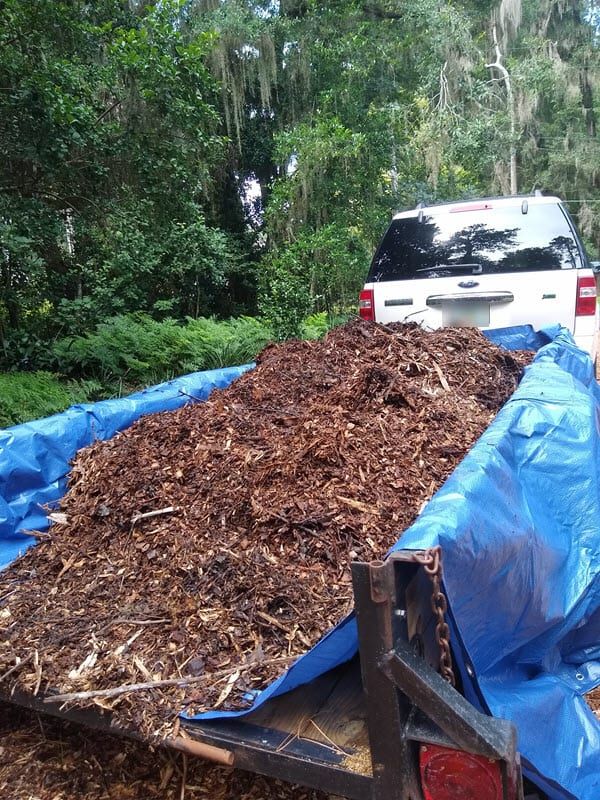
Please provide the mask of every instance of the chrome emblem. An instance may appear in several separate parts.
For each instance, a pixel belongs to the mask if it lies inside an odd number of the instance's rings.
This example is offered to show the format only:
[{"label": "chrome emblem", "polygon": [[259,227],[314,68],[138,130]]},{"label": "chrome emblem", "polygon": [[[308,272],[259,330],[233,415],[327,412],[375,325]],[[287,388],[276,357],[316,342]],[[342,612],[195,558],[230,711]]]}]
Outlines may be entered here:
[{"label": "chrome emblem", "polygon": [[458,283],[458,286],[462,288],[468,289],[477,287],[480,284],[476,281],[470,280],[466,281],[462,281]]}]

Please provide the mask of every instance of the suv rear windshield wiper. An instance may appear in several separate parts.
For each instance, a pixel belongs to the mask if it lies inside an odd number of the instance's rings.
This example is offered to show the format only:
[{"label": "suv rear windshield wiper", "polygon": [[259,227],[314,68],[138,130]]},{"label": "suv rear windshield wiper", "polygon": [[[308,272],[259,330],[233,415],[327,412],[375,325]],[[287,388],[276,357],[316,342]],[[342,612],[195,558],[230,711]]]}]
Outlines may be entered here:
[{"label": "suv rear windshield wiper", "polygon": [[438,264],[431,266],[416,269],[415,272],[430,272],[439,269],[454,269],[458,270],[467,269],[472,269],[474,274],[481,274],[483,270],[481,263],[448,263],[446,264]]}]

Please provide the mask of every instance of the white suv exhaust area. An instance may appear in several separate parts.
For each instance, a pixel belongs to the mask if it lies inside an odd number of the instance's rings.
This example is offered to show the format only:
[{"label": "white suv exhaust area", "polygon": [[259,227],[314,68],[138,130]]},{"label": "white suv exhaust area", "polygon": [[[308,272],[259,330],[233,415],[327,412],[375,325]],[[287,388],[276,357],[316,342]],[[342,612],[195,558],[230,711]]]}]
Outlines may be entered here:
[{"label": "white suv exhaust area", "polygon": [[395,215],[373,259],[367,280],[359,299],[359,316],[379,322],[414,321],[430,328],[452,325],[469,325],[484,329],[529,324],[536,329],[558,323],[570,330],[578,346],[595,357],[598,320],[595,277],[574,224],[558,197],[535,196],[531,197],[501,197],[423,207]]}]

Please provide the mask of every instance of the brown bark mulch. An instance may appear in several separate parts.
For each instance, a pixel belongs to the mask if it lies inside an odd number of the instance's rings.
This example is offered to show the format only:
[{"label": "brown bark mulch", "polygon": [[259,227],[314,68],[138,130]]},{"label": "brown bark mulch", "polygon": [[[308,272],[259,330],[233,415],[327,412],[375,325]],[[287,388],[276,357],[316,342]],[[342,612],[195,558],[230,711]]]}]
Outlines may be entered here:
[{"label": "brown bark mulch", "polygon": [[0,796],[6,800],[327,800],[326,794],[230,768],[220,767],[161,748],[151,749],[144,744],[85,729],[79,726],[22,710],[0,703]]},{"label": "brown bark mulch", "polygon": [[[515,388],[531,353],[510,353],[490,344],[477,329],[446,329],[427,333],[416,325],[382,326],[356,321],[332,331],[323,341],[294,341],[266,348],[256,368],[203,403],[145,417],[109,441],[96,443],[78,453],[56,523],[37,545],[0,574],[0,690],[16,688],[35,693],[92,693],[71,703],[112,709],[115,720],[157,740],[172,733],[179,709],[241,708],[352,609],[350,561],[381,558],[452,471]],[[158,683],[152,688],[133,690],[130,685]]]},{"label": "brown bark mulch", "polygon": [[594,689],[586,695],[586,700],[588,704],[596,716],[600,718],[600,686],[599,688]]}]

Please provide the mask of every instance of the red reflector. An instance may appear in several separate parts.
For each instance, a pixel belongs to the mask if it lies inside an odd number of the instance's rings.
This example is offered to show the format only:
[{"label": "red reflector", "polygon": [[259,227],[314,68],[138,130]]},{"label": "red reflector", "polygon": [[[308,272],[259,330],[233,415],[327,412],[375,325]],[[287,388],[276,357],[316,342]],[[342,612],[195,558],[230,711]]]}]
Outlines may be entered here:
[{"label": "red reflector", "polygon": [[595,277],[589,276],[587,277],[579,277],[577,283],[576,316],[591,316],[595,315],[596,309],[596,284]]},{"label": "red reflector", "polygon": [[484,757],[434,745],[421,746],[420,757],[420,767],[422,786],[425,800],[503,800],[502,777],[498,763]]},{"label": "red reflector", "polygon": [[484,210],[488,210],[492,208],[492,204],[488,203],[472,203],[458,206],[451,208],[449,213],[457,213],[469,211]]},{"label": "red reflector", "polygon": [[373,290],[361,290],[359,297],[359,314],[361,318],[370,321],[374,321],[375,317],[374,310],[374,294]]}]

